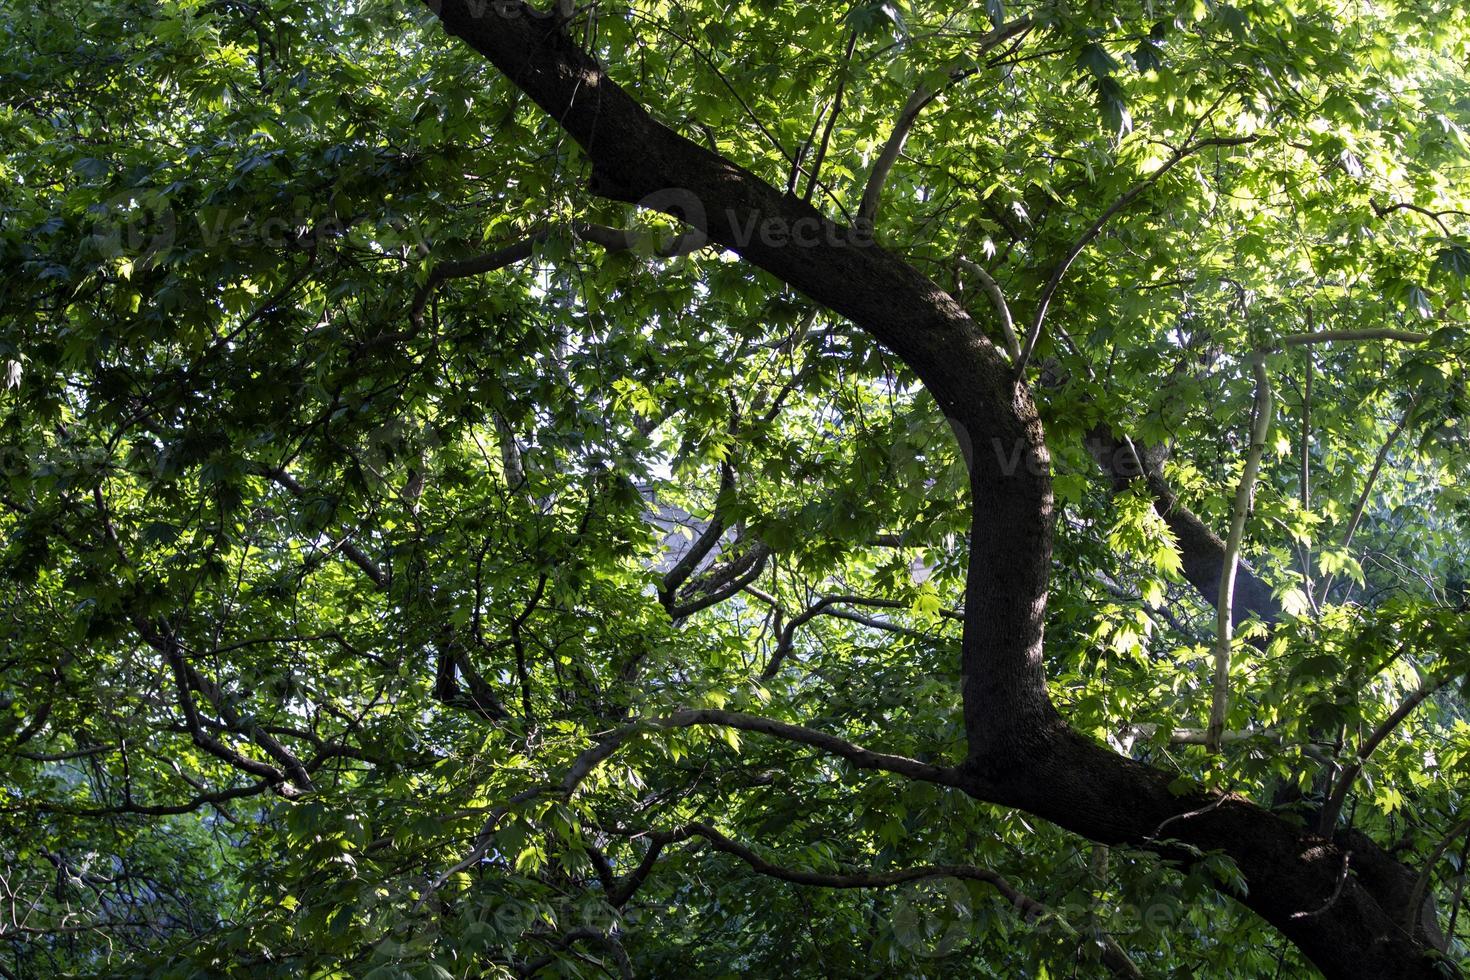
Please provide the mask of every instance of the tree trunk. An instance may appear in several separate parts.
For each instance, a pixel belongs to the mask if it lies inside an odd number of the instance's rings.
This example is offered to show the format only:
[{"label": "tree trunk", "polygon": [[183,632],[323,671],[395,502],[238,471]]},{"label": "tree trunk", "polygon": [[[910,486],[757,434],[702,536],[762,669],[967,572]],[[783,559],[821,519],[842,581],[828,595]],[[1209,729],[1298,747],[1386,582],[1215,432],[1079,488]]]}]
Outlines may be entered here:
[{"label": "tree trunk", "polygon": [[[861,229],[847,228],[656,121],[564,34],[554,17],[521,3],[477,0],[427,0],[449,31],[479,51],[577,141],[592,162],[593,193],[669,213],[863,329],[909,364],[970,448],[973,525],[962,650],[964,724],[970,746],[963,789],[979,799],[1026,810],[1094,841],[1143,848],[1188,864],[1200,852],[1223,852],[1236,862],[1250,888],[1241,900],[1290,939],[1329,977],[1439,976],[1424,926],[1405,931],[1405,869],[1361,836],[1345,844],[1321,839],[1240,797],[1170,791],[1173,776],[1115,754],[1075,734],[1054,711],[1047,692],[1042,657],[1052,525],[1049,461],[1041,424],[1028,389],[954,299],[913,267],[870,241]],[[1191,576],[1219,574],[1201,565]]]}]

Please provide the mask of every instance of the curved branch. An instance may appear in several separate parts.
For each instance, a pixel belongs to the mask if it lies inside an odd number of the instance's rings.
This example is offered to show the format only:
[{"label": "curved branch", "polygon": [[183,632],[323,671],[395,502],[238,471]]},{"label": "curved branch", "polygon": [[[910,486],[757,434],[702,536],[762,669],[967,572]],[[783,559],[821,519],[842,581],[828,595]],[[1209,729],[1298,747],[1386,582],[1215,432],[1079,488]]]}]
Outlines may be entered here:
[{"label": "curved branch", "polygon": [[[577,943],[590,943],[608,950],[617,965],[620,976],[627,980],[633,980],[634,974],[632,963],[626,951],[616,938],[589,927],[580,927],[552,939],[552,945],[557,949],[566,949]],[[556,957],[554,953],[544,955],[521,965],[519,971],[522,977],[531,977],[547,966],[555,962]]]},{"label": "curved branch", "polygon": [[[410,310],[410,320],[415,334],[422,333],[424,312],[435,290],[445,282],[487,274],[527,260],[534,255],[536,246],[551,238],[552,228],[541,228],[532,232],[525,238],[491,251],[460,260],[447,260],[434,265],[423,285],[416,291]],[[575,236],[598,245],[610,252],[630,251],[637,247],[640,237],[633,232],[585,222],[572,222],[569,228]],[[703,247],[703,243],[695,242],[688,236],[682,236],[670,242],[662,244],[652,250],[656,258],[673,258],[688,254]]]},{"label": "curved branch", "polygon": [[688,590],[694,597],[683,605],[671,605],[668,609],[671,619],[680,620],[725,601],[737,594],[755,581],[763,572],[773,550],[762,542],[757,541],[742,555],[714,570],[691,585]]},{"label": "curved branch", "polygon": [[[158,629],[140,618],[133,623],[138,635],[150,646],[163,656],[173,675],[178,702],[188,730],[196,745],[233,767],[274,786],[281,786],[288,782],[288,774],[268,763],[247,757],[214,737],[206,730],[192,692],[198,688],[208,698],[210,688],[201,687],[199,676],[186,661],[182,647],[166,627]],[[306,791],[312,788],[311,780],[299,762],[286,752],[292,772],[290,780]],[[273,738],[266,736],[266,744],[279,745]]]},{"label": "curved branch", "polygon": [[[959,769],[882,755],[798,726],[724,712],[678,712],[678,724],[743,724],[847,758],[855,765],[952,786],[993,804],[1024,809],[1103,844],[1128,843],[1190,863],[1208,851],[1224,851],[1237,861],[1252,887],[1242,901],[1278,928],[1328,975],[1434,975],[1425,941],[1396,928],[1399,905],[1392,893],[1350,876],[1341,899],[1320,915],[1293,920],[1293,913],[1322,907],[1338,885],[1342,851],[1248,800],[1180,788],[1174,775],[1115,755],[1068,727],[1051,704],[1044,672],[1043,640],[1053,520],[1049,457],[1039,414],[1017,367],[1012,365],[947,293],[908,262],[762,180],[745,168],[661,124],[556,24],[525,3],[429,0],[445,28],[481,53],[582,147],[590,161],[593,194],[668,213],[861,328],[908,365],[974,452],[969,455],[973,518],[961,658],[963,720],[969,756]],[[1175,156],[1208,146],[1248,143],[1251,137],[1189,142]]]},{"label": "curved branch", "polygon": [[[1126,208],[1183,160],[1205,148],[1244,145],[1255,141],[1255,136],[1213,138],[1192,142],[1188,141],[1166,161],[1144,179],[1124,193],[1092,223],[1074,243],[1054,269],[1042,291],[1030,329],[1016,364],[1016,374],[1020,376],[1031,356],[1041,333],[1050,304],[1067,272],[1082,252],[1101,232],[1111,218]],[[1209,116],[1207,115],[1197,121],[1190,134],[1190,140]]]},{"label": "curved branch", "polygon": [[1426,860],[1423,868],[1413,884],[1407,904],[1405,926],[1412,930],[1419,915],[1424,906],[1428,888],[1435,867],[1453,841],[1470,831],[1470,816],[1456,823],[1437,845]]},{"label": "curved branch", "polygon": [[934,765],[905,757],[872,751],[836,736],[770,718],[716,709],[683,709],[661,718],[639,720],[620,727],[607,734],[600,742],[577,756],[559,782],[534,786],[517,794],[505,803],[492,808],[466,857],[434,878],[418,902],[419,907],[455,874],[472,867],[488,855],[501,820],[520,805],[548,795],[569,799],[585,779],[633,737],[652,731],[681,729],[702,725],[713,725],[760,733],[809,746],[844,759],[857,768],[895,773],[910,779],[952,786],[961,786],[961,774],[955,768]]},{"label": "curved branch", "polygon": [[[900,157],[906,141],[923,110],[947,88],[977,73],[978,69],[962,61],[952,64],[947,73],[947,78],[937,89],[921,83],[908,98],[869,173],[857,214],[857,222],[871,226],[875,222],[881,203],[883,190],[890,173]],[[1030,29],[1033,23],[1029,15],[999,26],[980,39],[977,54],[982,54]]]},{"label": "curved branch", "polygon": [[429,301],[438,286],[451,279],[482,275],[524,261],[532,256],[536,245],[548,237],[548,231],[541,230],[522,240],[500,249],[464,260],[442,262],[435,264],[423,285],[416,291],[410,311],[410,321],[415,335],[423,332],[423,315]]},{"label": "curved branch", "polygon": [[999,285],[984,268],[967,259],[957,256],[955,261],[962,268],[976,277],[990,298],[999,316],[1001,328],[1006,344],[1006,348],[1013,362],[1019,361],[1021,354],[1020,342],[1015,331],[1013,319],[1007,302]]},{"label": "curved branch", "polygon": [[[821,614],[855,622],[874,628],[926,638],[924,633],[894,624],[832,609],[835,605],[854,605],[893,609],[905,609],[909,607],[908,603],[896,600],[848,595],[833,595],[822,597],[788,622],[778,638],[777,646],[761,675],[763,681],[773,678],[793,649],[796,630]],[[963,621],[963,615],[950,610],[941,610],[939,615],[943,617]]]},{"label": "curved branch", "polygon": [[[714,849],[737,857],[757,873],[802,886],[837,889],[887,888],[930,878],[949,878],[982,882],[991,886],[1030,924],[1044,918],[1053,918],[1071,937],[1081,937],[1079,931],[1051,908],[1015,888],[1005,877],[989,869],[971,865],[931,865],[886,872],[869,872],[834,874],[782,867],[764,859],[752,849],[732,839],[705,823],[691,822],[674,830],[657,834],[655,839],[661,843],[672,843],[700,836]],[[1117,977],[1140,978],[1142,974],[1126,953],[1110,937],[1098,936],[1103,964]]]},{"label": "curved branch", "polygon": [[[687,552],[664,577],[660,587],[660,600],[666,609],[673,609],[676,594],[720,540],[726,529],[724,521],[719,509],[719,498],[717,493],[716,503],[709,521],[701,534],[696,538]],[[721,466],[720,494],[733,490],[734,482],[733,469],[726,460]]]}]

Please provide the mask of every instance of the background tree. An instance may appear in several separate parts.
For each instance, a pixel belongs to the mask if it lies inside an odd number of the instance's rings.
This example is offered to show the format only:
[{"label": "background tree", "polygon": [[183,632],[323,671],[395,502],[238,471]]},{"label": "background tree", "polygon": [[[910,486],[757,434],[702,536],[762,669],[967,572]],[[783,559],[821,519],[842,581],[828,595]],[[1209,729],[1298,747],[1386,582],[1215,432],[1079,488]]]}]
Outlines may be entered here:
[{"label": "background tree", "polygon": [[1453,3],[898,5],[643,3],[538,10],[518,3],[99,2],[3,13],[0,359],[4,361],[4,647],[0,654],[1,968],[10,975],[978,975],[1455,976],[1464,957],[1465,751],[1465,296],[1470,24]]}]

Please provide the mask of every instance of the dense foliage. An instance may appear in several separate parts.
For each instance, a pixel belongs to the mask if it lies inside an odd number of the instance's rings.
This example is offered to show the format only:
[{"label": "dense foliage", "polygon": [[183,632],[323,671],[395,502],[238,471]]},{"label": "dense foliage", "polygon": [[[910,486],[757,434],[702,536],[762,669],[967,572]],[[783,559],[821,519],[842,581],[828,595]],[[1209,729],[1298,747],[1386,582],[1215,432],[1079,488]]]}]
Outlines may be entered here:
[{"label": "dense foliage", "polygon": [[[1305,976],[1308,959],[1241,901],[1253,884],[1228,854],[1098,844],[1024,811],[853,760],[847,742],[929,765],[966,758],[959,666],[972,509],[965,457],[1025,467],[1019,450],[947,420],[913,369],[850,321],[658,213],[597,197],[587,150],[424,6],[392,0],[83,0],[0,11],[0,538],[0,976],[1097,976]],[[1453,0],[833,3],[593,2],[549,19],[666,125],[881,243],[953,295],[1023,371],[1045,428],[1055,502],[1044,672],[1061,716],[1099,743],[1333,837],[1359,831],[1412,870],[1445,941],[1427,943],[1447,976],[1470,955],[1466,886],[1470,539],[1466,289],[1470,268],[1470,14]],[[1208,746],[1219,603],[1173,517],[1186,512],[1227,540],[1256,442],[1261,458],[1242,538],[1223,745]]]}]

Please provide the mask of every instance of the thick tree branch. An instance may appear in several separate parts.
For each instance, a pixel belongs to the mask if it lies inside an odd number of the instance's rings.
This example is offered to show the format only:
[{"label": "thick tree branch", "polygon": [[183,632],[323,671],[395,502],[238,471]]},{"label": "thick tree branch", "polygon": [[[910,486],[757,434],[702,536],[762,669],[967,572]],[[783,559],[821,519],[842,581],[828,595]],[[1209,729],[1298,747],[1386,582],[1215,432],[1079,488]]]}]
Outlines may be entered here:
[{"label": "thick tree branch", "polygon": [[[1089,452],[1117,491],[1126,490],[1135,478],[1142,477],[1154,503],[1154,509],[1164,520],[1177,541],[1184,577],[1211,606],[1218,604],[1225,565],[1225,543],[1200,517],[1179,501],[1163,472],[1164,452],[1157,447],[1139,446],[1120,440],[1104,427],[1093,431],[1087,441]],[[1231,616],[1234,627],[1253,616],[1267,624],[1275,623],[1283,612],[1271,588],[1256,573],[1247,561],[1237,558],[1237,577]]]},{"label": "thick tree branch", "polygon": [[[660,599],[666,609],[672,610],[675,604],[675,595],[719,542],[726,529],[719,508],[718,494],[709,522],[681,558],[665,575],[660,587]],[[734,471],[727,460],[720,467],[720,493],[727,493],[734,488]]]},{"label": "thick tree branch", "polygon": [[[726,159],[657,122],[554,24],[523,3],[478,4],[471,0],[441,0],[433,6],[448,31],[466,40],[578,142],[591,162],[593,193],[669,213],[868,332],[914,370],[962,439],[969,440],[973,519],[961,666],[968,759],[958,770],[882,755],[809,730],[725,712],[679,712],[683,724],[727,724],[803,742],[859,765],[953,786],[991,803],[1022,808],[1101,843],[1139,846],[1190,863],[1202,852],[1224,851],[1237,861],[1251,886],[1243,901],[1286,934],[1329,976],[1431,974],[1423,936],[1403,934],[1396,891],[1351,876],[1325,912],[1301,919],[1296,914],[1325,906],[1340,884],[1341,851],[1271,813],[1235,797],[1179,790],[1175,776],[1120,757],[1072,731],[1058,718],[1046,691],[1042,653],[1051,535],[1050,461],[1036,408],[1019,374],[950,296],[909,264]],[[1249,138],[1193,141],[1193,132],[1179,153],[1248,142]],[[1392,868],[1403,868],[1365,843],[1363,851]]]},{"label": "thick tree branch", "polygon": [[1304,346],[1343,341],[1388,340],[1412,344],[1424,343],[1431,339],[1428,334],[1389,328],[1369,328],[1363,329],[1335,330],[1286,335],[1277,340],[1278,346]]},{"label": "thick tree branch", "polygon": [[670,617],[675,620],[681,620],[727,600],[740,592],[760,577],[772,553],[770,548],[762,542],[757,541],[738,557],[713,570],[708,574],[690,585],[686,590],[688,598],[682,605],[676,605],[669,608]]},{"label": "thick tree branch", "polygon": [[[193,697],[193,690],[199,690],[209,698],[213,688],[202,683],[202,679],[187,662],[183,648],[165,627],[159,629],[139,618],[133,625],[146,643],[162,655],[173,673],[178,702],[188,730],[195,744],[235,768],[277,787],[288,782],[287,773],[267,763],[247,757],[215,738],[206,730]],[[261,747],[285,765],[291,774],[289,778],[299,789],[309,791],[314,787],[302,764],[274,739],[252,726],[252,733]],[[220,707],[215,698],[210,698],[217,711]]]},{"label": "thick tree branch", "polygon": [[957,428],[978,445],[972,469],[972,494],[980,514],[973,531],[964,653],[966,725],[977,754],[1014,738],[1029,739],[1058,726],[1042,676],[1041,640],[1051,536],[1049,460],[1035,408],[1025,387],[1016,383],[1006,361],[949,295],[905,262],[732,163],[661,125],[606,76],[601,67],[532,9],[512,2],[481,7],[466,0],[449,0],[438,8],[445,27],[477,48],[578,141],[591,159],[593,192],[670,213],[863,328],[910,365]]}]

